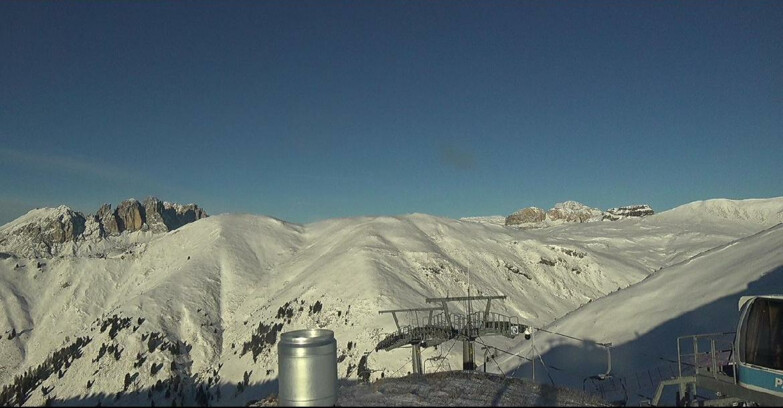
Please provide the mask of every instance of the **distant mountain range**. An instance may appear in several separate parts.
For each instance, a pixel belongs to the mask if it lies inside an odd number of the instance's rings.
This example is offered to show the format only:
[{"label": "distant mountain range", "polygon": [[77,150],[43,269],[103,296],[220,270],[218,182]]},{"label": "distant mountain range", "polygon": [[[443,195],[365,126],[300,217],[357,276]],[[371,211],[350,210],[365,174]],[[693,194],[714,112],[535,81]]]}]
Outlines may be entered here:
[{"label": "distant mountain range", "polygon": [[[464,296],[470,284],[471,293],[507,295],[506,301],[493,302],[493,311],[516,317],[534,327],[544,327],[599,301],[680,266],[764,231],[783,221],[783,198],[752,200],[711,200],[688,204],[665,212],[613,222],[561,222],[544,229],[524,229],[417,214],[333,219],[302,225],[263,216],[227,214],[208,217],[197,205],[179,206],[151,198],[141,202],[130,200],[87,216],[63,207],[34,210],[0,228],[0,377],[0,404],[42,404],[161,405],[181,404],[242,405],[276,390],[276,343],[281,332],[310,327],[333,329],[338,342],[338,373],[341,378],[368,380],[410,372],[408,350],[375,351],[376,344],[396,327],[392,319],[378,310],[426,306],[425,296]],[[461,348],[448,343],[424,350],[423,359],[444,355],[443,365],[426,364],[426,371],[461,367]],[[731,251],[735,265],[750,261],[755,251]],[[524,340],[486,339],[506,347],[524,347]],[[576,206],[557,206],[568,219]],[[413,315],[401,317],[401,324],[414,324]],[[677,311],[662,308],[659,314],[677,316]]]},{"label": "distant mountain range", "polygon": [[103,204],[96,214],[85,215],[64,205],[56,208],[33,209],[25,215],[3,226],[0,230],[0,248],[21,256],[32,257],[49,257],[57,255],[64,249],[73,252],[85,242],[95,243],[109,236],[117,236],[124,232],[148,231],[153,233],[171,231],[189,223],[208,216],[206,212],[195,204],[183,205],[161,201],[155,197],[149,197],[141,203],[133,198],[123,201],[113,211],[111,204]]}]

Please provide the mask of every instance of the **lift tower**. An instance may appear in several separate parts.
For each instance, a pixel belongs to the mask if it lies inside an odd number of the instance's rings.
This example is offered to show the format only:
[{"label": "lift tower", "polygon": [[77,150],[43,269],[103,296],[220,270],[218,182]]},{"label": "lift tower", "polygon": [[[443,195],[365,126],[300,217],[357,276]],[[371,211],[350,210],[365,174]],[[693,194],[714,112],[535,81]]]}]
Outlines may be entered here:
[{"label": "lift tower", "polygon": [[[387,313],[392,314],[397,328],[396,332],[390,334],[378,343],[376,350],[390,350],[408,345],[412,345],[413,373],[422,373],[420,349],[429,346],[434,346],[449,340],[463,340],[463,370],[474,370],[476,366],[474,358],[474,347],[473,343],[477,337],[484,336],[502,335],[509,338],[514,338],[529,327],[520,323],[518,317],[513,317],[491,312],[491,300],[505,300],[505,294],[495,296],[473,296],[426,298],[427,303],[440,303],[439,307],[387,310],[379,311],[380,314]],[[470,311],[466,314],[454,313],[449,311],[449,303],[456,302],[472,301],[475,300],[486,300],[485,310]],[[415,316],[415,320],[406,325],[400,323],[398,313],[408,313]],[[426,324],[422,324],[419,313],[427,313]]]},{"label": "lift tower", "polygon": [[[476,338],[482,334],[504,334],[504,330],[511,330],[510,320],[504,326],[505,320],[495,320],[490,311],[491,303],[492,299],[503,300],[507,297],[504,295],[497,295],[495,296],[475,296],[455,297],[433,298],[426,298],[426,303],[441,303],[442,308],[449,317],[448,306],[448,302],[470,302],[474,300],[487,300],[485,311],[482,315],[481,311],[472,312],[468,306],[468,312],[460,322],[457,337],[461,337],[463,344],[463,370],[475,370],[476,366],[474,356],[474,342]],[[454,314],[454,317],[460,318],[463,316]],[[518,327],[515,334],[519,333]]]}]

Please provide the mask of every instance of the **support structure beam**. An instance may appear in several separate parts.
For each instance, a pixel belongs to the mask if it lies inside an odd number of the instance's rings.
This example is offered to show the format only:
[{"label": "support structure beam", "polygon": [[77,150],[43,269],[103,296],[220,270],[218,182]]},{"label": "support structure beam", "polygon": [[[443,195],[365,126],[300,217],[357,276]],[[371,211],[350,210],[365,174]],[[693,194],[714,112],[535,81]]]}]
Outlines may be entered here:
[{"label": "support structure beam", "polygon": [[412,346],[412,369],[414,374],[423,374],[421,358],[420,344],[415,342]]},{"label": "support structure beam", "polygon": [[472,296],[452,297],[430,298],[426,298],[426,302],[429,303],[447,302],[454,301],[485,300],[502,299],[506,299],[506,295],[495,295],[493,296]]},{"label": "support structure beam", "polygon": [[463,370],[471,371],[476,369],[474,357],[474,346],[473,341],[469,340],[463,340]]},{"label": "support structure beam", "polygon": [[397,309],[391,310],[382,310],[377,313],[381,314],[388,313],[409,312],[428,311],[433,311],[442,310],[442,308],[440,307],[423,307],[421,308]]},{"label": "support structure beam", "polygon": [[449,312],[448,311],[448,307],[446,302],[444,301],[442,301],[442,308],[444,311],[444,315],[446,319],[447,323],[449,327],[453,327],[453,324],[451,320],[451,316]]}]

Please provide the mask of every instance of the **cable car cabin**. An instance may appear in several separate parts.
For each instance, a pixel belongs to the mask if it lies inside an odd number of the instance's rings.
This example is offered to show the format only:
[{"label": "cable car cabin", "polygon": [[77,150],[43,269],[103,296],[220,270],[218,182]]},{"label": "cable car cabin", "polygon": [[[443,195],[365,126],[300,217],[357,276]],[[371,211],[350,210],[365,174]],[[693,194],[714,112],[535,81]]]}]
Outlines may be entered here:
[{"label": "cable car cabin", "polygon": [[739,302],[740,318],[735,341],[735,366],[737,370],[737,383],[746,388],[783,397],[783,296],[779,295],[769,296],[747,296],[741,297]]},{"label": "cable car cabin", "polygon": [[[649,401],[652,406],[659,406],[665,387],[678,385],[679,391],[676,396],[677,405],[698,405],[725,406],[748,403],[764,406],[783,406],[783,295],[742,296],[738,304],[740,316],[736,332],[715,333],[681,336],[677,338],[678,362],[679,375],[675,378],[661,381],[653,399]],[[697,389],[715,392],[717,400],[705,399],[704,394],[697,395]],[[725,335],[733,335],[733,342],[723,340]],[[703,348],[705,341],[709,344],[707,349]],[[692,344],[690,349],[685,345]]]}]

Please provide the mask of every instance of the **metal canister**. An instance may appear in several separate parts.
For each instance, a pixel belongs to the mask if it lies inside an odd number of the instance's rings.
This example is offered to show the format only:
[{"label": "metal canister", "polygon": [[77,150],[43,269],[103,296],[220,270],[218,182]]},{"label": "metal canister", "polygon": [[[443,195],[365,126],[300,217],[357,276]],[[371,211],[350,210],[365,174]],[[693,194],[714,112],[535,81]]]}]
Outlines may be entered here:
[{"label": "metal canister", "polygon": [[337,343],[333,331],[324,329],[306,329],[283,333],[278,344],[278,402],[280,406],[334,406],[337,400],[337,368],[336,347]]}]

